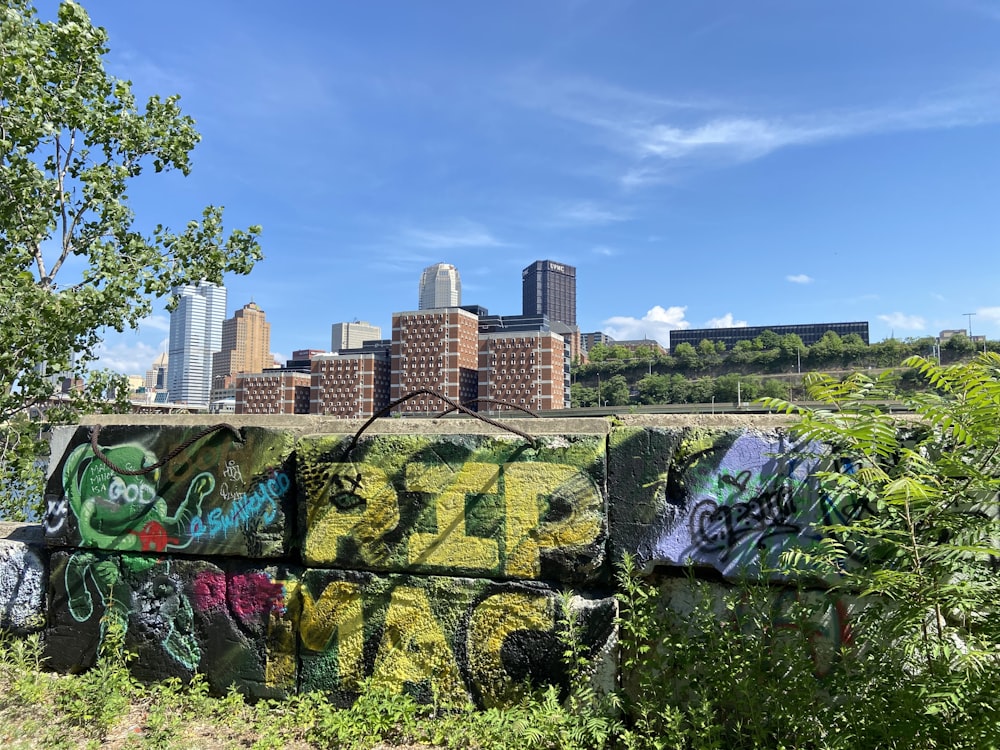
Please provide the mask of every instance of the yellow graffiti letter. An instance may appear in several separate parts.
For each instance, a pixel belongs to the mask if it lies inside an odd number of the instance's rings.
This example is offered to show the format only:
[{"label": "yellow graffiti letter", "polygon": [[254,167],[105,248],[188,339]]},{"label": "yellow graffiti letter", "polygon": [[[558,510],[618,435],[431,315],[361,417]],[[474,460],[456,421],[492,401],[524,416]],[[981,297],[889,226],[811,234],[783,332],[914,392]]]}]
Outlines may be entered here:
[{"label": "yellow graffiti letter", "polygon": [[343,581],[333,581],[328,584],[318,599],[314,600],[306,586],[301,586],[302,596],[302,611],[299,629],[303,645],[314,652],[326,652],[336,631],[339,677],[342,687],[359,683],[362,678],[362,662],[364,641],[362,605],[361,593],[357,584]]},{"label": "yellow graffiti letter", "polygon": [[554,603],[552,598],[539,594],[533,595],[509,592],[495,595],[486,599],[477,606],[471,617],[467,637],[468,664],[474,685],[479,689],[486,707],[508,704],[519,698],[519,691],[526,689],[526,684],[514,682],[503,665],[501,654],[505,639],[512,633],[519,630],[550,631],[554,628]]},{"label": "yellow graffiti letter", "polygon": [[408,464],[406,480],[408,490],[436,494],[437,533],[413,533],[409,540],[409,563],[453,569],[469,569],[495,572],[499,563],[498,545],[495,540],[466,535],[465,505],[467,493],[494,494],[498,492],[499,465],[468,462],[455,474],[447,465]]},{"label": "yellow graffiti letter", "polygon": [[469,700],[450,646],[439,624],[434,618],[426,593],[419,588],[401,586],[393,591],[386,615],[383,635],[372,677],[374,685],[400,693],[406,683],[417,684],[428,681],[441,705],[451,707],[467,705]]},{"label": "yellow graffiti letter", "polygon": [[[535,463],[511,463],[504,466],[506,521],[504,571],[507,575],[535,579],[540,573],[539,549],[546,548],[578,547],[594,541],[600,532],[601,524],[602,496],[590,477],[578,468],[570,465],[539,462]],[[569,508],[567,516],[557,521],[539,524],[541,514],[550,504],[551,496],[558,491]]]},{"label": "yellow graffiti letter", "polygon": [[[357,542],[360,554],[366,563],[376,564],[387,559],[388,551],[382,537],[395,527],[399,519],[397,496],[385,473],[376,467],[367,464],[333,463],[327,467],[325,484],[322,493],[309,499],[309,516],[304,547],[305,560],[310,563],[328,563],[336,559],[338,539],[349,536]],[[337,505],[338,498],[357,502],[358,507]]]}]

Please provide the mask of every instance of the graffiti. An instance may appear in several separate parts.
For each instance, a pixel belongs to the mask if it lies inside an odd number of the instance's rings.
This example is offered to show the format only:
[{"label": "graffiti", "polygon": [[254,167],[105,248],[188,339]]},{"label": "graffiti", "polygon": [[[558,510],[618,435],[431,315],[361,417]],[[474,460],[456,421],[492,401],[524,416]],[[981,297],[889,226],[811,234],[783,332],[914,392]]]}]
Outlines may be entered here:
[{"label": "graffiti", "polygon": [[298,445],[297,481],[305,506],[303,556],[307,564],[391,573],[415,572],[523,579],[556,579],[569,583],[595,579],[602,568],[607,525],[603,487],[605,478],[603,434],[541,439],[537,448],[528,448],[522,441],[478,435],[380,435],[365,439],[347,462],[342,458],[346,440],[333,437],[306,438]]},{"label": "graffiti", "polygon": [[[323,564],[335,559],[344,539],[353,540],[360,562],[373,569],[391,569],[393,561],[401,570],[450,571],[537,579],[544,555],[551,550],[584,550],[598,541],[603,529],[603,497],[594,482],[576,466],[548,463],[506,463],[502,465],[469,461],[455,469],[445,464],[407,464],[397,490],[392,478],[373,465],[327,464],[327,496],[322,504],[312,497],[307,521],[305,559]],[[418,517],[408,534],[399,534],[401,496],[419,501]],[[469,529],[472,519],[479,523],[478,534]]]},{"label": "graffiti", "polygon": [[[782,482],[776,487],[765,488],[756,496],[746,501],[723,505],[711,499],[702,500],[693,509],[691,515],[692,536],[697,542],[699,549],[704,552],[720,552],[720,561],[727,561],[731,553],[747,540],[754,548],[763,549],[768,541],[777,537],[801,534],[804,526],[794,519],[796,512],[795,496],[796,488]],[[731,479],[727,474],[720,480]],[[746,487],[735,484],[742,491]]]},{"label": "graffiti", "polygon": [[[185,532],[192,516],[200,512],[203,501],[214,490],[215,480],[208,472],[199,473],[191,483],[185,497],[172,514],[168,510],[167,502],[156,493],[160,470],[137,476],[120,476],[97,459],[89,445],[80,445],[69,454],[63,469],[63,486],[78,527],[82,545],[117,551],[147,551],[160,552],[185,549],[191,541]],[[102,449],[109,460],[130,472],[156,462],[154,454],[137,444],[126,444]]]},{"label": "graffiti", "polygon": [[[192,609],[178,579],[170,574],[170,565],[131,555],[122,556],[116,559],[89,552],[76,552],[67,559],[63,573],[63,582],[69,615],[78,623],[88,622],[97,615],[100,625],[98,648],[103,641],[109,624],[116,626],[123,635],[128,633],[131,618],[135,620],[148,639],[157,641],[170,656],[187,669],[197,667],[201,653],[192,631]],[[131,584],[135,574],[148,573],[153,568],[157,570],[137,586]],[[95,605],[94,592],[100,601]]]},{"label": "graffiti", "polygon": [[173,676],[187,681],[196,672],[204,673],[213,689],[224,693],[233,682],[245,693],[262,697],[280,697],[296,689],[298,672],[296,636],[300,610],[295,579],[277,569],[248,568],[236,562],[226,569],[201,560],[165,558],[157,559],[142,555],[79,551],[54,553],[50,583],[52,593],[45,655],[56,669],[77,670],[93,665],[112,625],[124,635],[126,649],[138,656],[129,666],[137,679],[158,680]]},{"label": "graffiti", "polygon": [[[366,574],[349,575],[309,570],[301,587],[302,611],[300,626],[303,690],[321,688],[346,696],[354,695],[363,683],[396,692],[406,692],[421,700],[447,707],[502,705],[515,699],[531,685],[563,684],[565,678],[558,638],[562,604],[554,590],[533,584],[514,583],[498,584],[473,579],[394,576],[379,578]],[[614,610],[612,600],[607,600],[603,607],[580,608],[581,620],[586,621],[584,648],[593,655],[603,651],[613,630]]]},{"label": "graffiti", "polygon": [[197,515],[190,520],[189,533],[191,539],[198,539],[204,536],[228,535],[232,531],[242,529],[254,522],[258,522],[266,526],[275,520],[279,512],[282,501],[291,485],[291,480],[285,472],[277,471],[268,479],[259,483],[251,492],[230,497],[230,504],[227,510],[217,506],[204,515]]},{"label": "graffiti", "polygon": [[60,532],[65,525],[68,513],[68,508],[67,504],[55,498],[48,498],[46,502],[46,510],[43,517],[43,529],[46,534],[54,535]]},{"label": "graffiti", "polygon": [[[45,493],[49,508],[44,524],[47,542],[60,546],[78,546],[117,552],[131,552],[240,555],[248,557],[282,557],[288,554],[294,529],[287,521],[294,495],[292,470],[288,464],[295,440],[285,432],[246,427],[239,441],[220,431],[191,443],[193,428],[183,427],[142,429],[119,426],[106,428],[101,432],[106,463],[91,450],[87,428],[79,428],[58,463]],[[149,468],[161,463],[160,456],[170,457],[161,467]],[[177,454],[177,445],[187,446]],[[122,467],[121,475],[112,466]]]}]

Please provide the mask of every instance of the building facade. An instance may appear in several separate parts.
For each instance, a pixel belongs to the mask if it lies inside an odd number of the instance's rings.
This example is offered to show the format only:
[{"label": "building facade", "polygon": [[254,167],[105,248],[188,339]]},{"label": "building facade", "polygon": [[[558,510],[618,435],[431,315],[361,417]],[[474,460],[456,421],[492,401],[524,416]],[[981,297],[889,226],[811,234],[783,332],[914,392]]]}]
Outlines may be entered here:
[{"label": "building facade", "polygon": [[608,346],[612,345],[616,340],[604,332],[580,333],[581,343],[582,350],[589,352],[595,345],[600,344]]},{"label": "building facade", "polygon": [[205,282],[194,285],[189,285],[175,290],[178,297],[177,307],[171,312],[168,354],[170,366],[167,374],[169,402],[207,407],[210,399],[212,379],[212,355],[222,349],[222,326],[226,312],[226,287]]},{"label": "building facade", "polygon": [[360,348],[366,341],[377,340],[381,338],[381,328],[364,321],[332,323],[330,352],[337,352],[344,349]]},{"label": "building facade", "polygon": [[258,373],[273,366],[273,357],[270,351],[270,325],[266,320],[265,312],[252,301],[222,322],[221,350],[214,354],[212,369],[213,387],[217,386],[217,380],[223,377],[240,373]]},{"label": "building facade", "polygon": [[346,418],[369,418],[388,406],[390,399],[391,369],[389,352],[387,348],[382,351],[357,351],[317,355],[312,358],[310,409],[311,414],[328,415]]},{"label": "building facade", "polygon": [[235,414],[308,414],[310,407],[311,374],[284,370],[270,370],[262,373],[243,373],[235,376],[236,383]]},{"label": "building facade", "polygon": [[[393,313],[392,322],[391,363],[391,399],[394,401],[408,394],[424,389],[433,391],[461,403],[473,402],[478,396],[478,316],[455,307]],[[401,414],[433,413],[445,410],[446,404],[439,399],[424,395],[409,400],[396,409]]]},{"label": "building facade", "polygon": [[781,325],[771,326],[752,326],[725,328],[687,329],[670,331],[670,352],[674,352],[680,343],[688,343],[696,347],[703,339],[714,343],[723,342],[728,350],[741,341],[751,341],[767,331],[780,335],[795,334],[799,336],[805,346],[810,346],[818,342],[827,331],[833,331],[841,337],[851,334],[857,334],[865,343],[869,345],[869,325],[867,321]]},{"label": "building facade", "polygon": [[419,287],[418,308],[424,310],[461,306],[461,283],[459,274],[454,265],[443,263],[438,263],[424,269],[421,276]]},{"label": "building facade", "polygon": [[158,392],[166,392],[168,385],[169,358],[167,353],[163,352],[153,361],[150,369],[146,371],[144,385],[146,389],[147,393]]},{"label": "building facade", "polygon": [[553,322],[559,322],[571,326],[577,326],[576,311],[576,267],[549,260],[536,262],[522,270],[522,311],[524,315],[545,315]]},{"label": "building facade", "polygon": [[561,336],[550,331],[508,331],[502,330],[479,334],[479,410],[504,411],[513,408],[502,404],[511,404],[531,411],[560,409],[565,407],[568,393],[566,380],[568,373],[567,348]]}]

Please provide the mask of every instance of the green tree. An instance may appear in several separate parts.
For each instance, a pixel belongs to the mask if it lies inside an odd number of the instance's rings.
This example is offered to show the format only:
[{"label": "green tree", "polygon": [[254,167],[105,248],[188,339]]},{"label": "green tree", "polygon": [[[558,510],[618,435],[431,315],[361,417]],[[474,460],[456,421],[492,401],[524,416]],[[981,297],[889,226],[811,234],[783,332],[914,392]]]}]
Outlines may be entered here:
[{"label": "green tree", "polygon": [[627,405],[630,400],[630,392],[628,383],[625,377],[621,375],[615,375],[603,383],[601,387],[601,398],[605,403],[605,405],[618,406]]},{"label": "green tree", "polygon": [[684,369],[691,370],[695,370],[699,368],[700,364],[700,360],[697,352],[691,344],[686,342],[682,342],[675,347],[673,355],[678,365]]},{"label": "green tree", "polygon": [[640,401],[645,404],[657,404],[670,403],[671,376],[666,374],[650,374],[640,379],[636,384]]},{"label": "green tree", "polygon": [[588,358],[591,362],[598,363],[603,361],[608,358],[610,351],[609,347],[602,343],[597,343],[588,350]]},{"label": "green tree", "polygon": [[0,29],[0,365],[0,475],[8,489],[23,470],[33,446],[24,440],[26,419],[32,407],[48,400],[53,390],[52,374],[67,371],[82,377],[94,360],[94,350],[106,328],[121,331],[133,328],[151,312],[154,298],[171,298],[174,287],[203,280],[221,282],[225,272],[246,274],[261,257],[257,226],[224,234],[221,208],[208,206],[178,234],[159,224],[148,234],[139,228],[128,200],[129,183],[149,172],[190,171],[190,153],[200,138],[190,117],[181,114],[177,96],[152,96],[140,111],[128,81],[113,78],[104,70],[107,34],[93,25],[82,7],[70,1],[60,4],[55,22],[42,22],[28,0],[7,0]]},{"label": "green tree", "polygon": [[703,339],[699,344],[697,348],[698,357],[703,367],[712,368],[716,367],[722,363],[723,359],[722,355],[718,352],[713,342],[707,339]]},{"label": "green tree", "polygon": [[[857,672],[844,682],[836,699],[856,715],[851,720],[867,743],[879,735],[885,747],[984,747],[993,745],[1000,729],[1000,696],[982,678],[1000,668],[1000,594],[995,565],[1000,556],[1000,449],[1000,356],[989,352],[967,362],[943,366],[921,357],[906,360],[927,388],[910,396],[897,391],[892,377],[854,373],[843,381],[815,373],[807,377],[808,397],[821,403],[817,408],[796,407],[780,400],[764,399],[764,405],[800,415],[794,433],[803,440],[831,446],[848,462],[843,468],[816,474],[841,520],[815,549],[787,554],[785,573],[825,579],[837,594],[859,597],[864,609],[854,633]],[[884,411],[885,399],[901,399],[913,413],[902,418]],[[868,711],[866,695],[877,699],[878,708]]]}]

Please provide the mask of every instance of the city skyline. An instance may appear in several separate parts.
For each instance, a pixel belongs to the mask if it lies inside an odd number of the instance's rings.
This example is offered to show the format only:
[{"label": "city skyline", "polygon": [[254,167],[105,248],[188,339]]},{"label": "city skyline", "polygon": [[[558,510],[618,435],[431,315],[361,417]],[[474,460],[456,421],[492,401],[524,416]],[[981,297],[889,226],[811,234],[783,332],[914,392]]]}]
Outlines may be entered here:
[{"label": "city skyline", "polygon": [[[332,321],[362,319],[388,330],[392,310],[411,308],[414,274],[435,261],[452,262],[462,273],[463,301],[509,315],[520,309],[517,272],[537,258],[554,258],[577,268],[578,326],[622,339],[664,338],[668,329],[867,319],[874,341],[972,327],[972,333],[1000,339],[1000,291],[998,285],[1000,97],[993,82],[1000,73],[999,16],[989,3],[936,0],[807,4],[767,0],[751,9],[738,2],[686,5],[575,0],[474,7],[393,5],[389,15],[364,5],[303,4],[293,15],[263,4],[253,12],[226,0],[206,6],[182,0],[165,7],[85,0],[94,22],[109,29],[109,71],[134,82],[137,98],[177,93],[202,134],[189,178],[138,179],[130,192],[140,231],[183,226],[206,203],[225,204],[227,226],[262,223],[265,258],[249,276],[224,279],[234,299],[256,298],[272,322],[272,349],[282,360],[296,347],[325,347]],[[169,314],[159,305],[137,333],[107,334],[100,362],[123,372],[143,372],[163,347]],[[39,15],[51,18],[56,3],[43,2]]]}]

